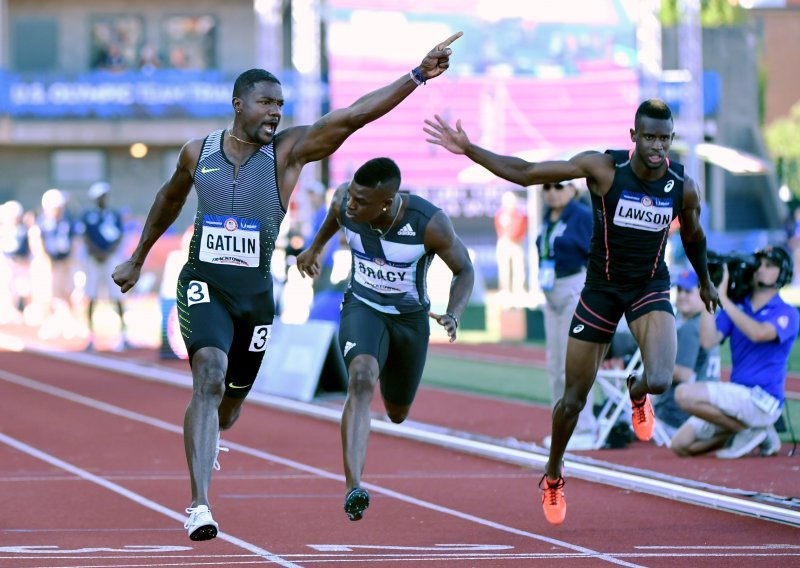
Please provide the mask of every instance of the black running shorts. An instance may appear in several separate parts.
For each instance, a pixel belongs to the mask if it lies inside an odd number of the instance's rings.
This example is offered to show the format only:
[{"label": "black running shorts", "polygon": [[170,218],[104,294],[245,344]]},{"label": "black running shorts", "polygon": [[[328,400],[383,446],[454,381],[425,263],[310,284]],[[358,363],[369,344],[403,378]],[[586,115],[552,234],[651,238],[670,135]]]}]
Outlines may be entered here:
[{"label": "black running shorts", "polygon": [[339,343],[347,365],[358,355],[366,354],[377,358],[380,371],[380,388],[383,399],[397,406],[407,406],[412,403],[422,377],[426,359],[430,333],[429,317],[426,310],[403,314],[389,314],[381,312],[352,297],[346,297],[342,308],[340,326],[338,335]]},{"label": "black running shorts", "polygon": [[622,316],[624,313],[629,324],[645,314],[656,311],[663,311],[674,314],[669,295],[670,291],[670,281],[661,279],[649,280],[638,288],[622,288],[609,283],[587,283],[582,292],[571,323],[569,335],[574,338],[595,343],[610,343]]},{"label": "black running shorts", "polygon": [[228,354],[228,365],[225,381],[225,396],[233,398],[243,398],[247,396],[256,378],[270,338],[274,316],[274,302],[272,291],[255,295],[235,295],[226,290],[221,290],[195,278],[190,272],[185,269],[180,274],[177,287],[177,307],[182,335],[188,351],[190,364],[195,352],[204,347],[215,347]]}]

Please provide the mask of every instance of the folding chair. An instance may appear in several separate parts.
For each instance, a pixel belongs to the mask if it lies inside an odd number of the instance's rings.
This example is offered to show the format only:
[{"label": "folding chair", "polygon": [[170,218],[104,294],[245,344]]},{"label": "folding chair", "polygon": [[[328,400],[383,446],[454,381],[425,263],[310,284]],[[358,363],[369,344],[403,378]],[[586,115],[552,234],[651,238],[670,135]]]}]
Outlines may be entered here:
[{"label": "folding chair", "polygon": [[[594,449],[598,449],[603,447],[613,427],[624,413],[629,422],[631,417],[631,411],[630,398],[627,386],[627,379],[631,374],[640,375],[643,371],[643,363],[640,350],[638,348],[624,369],[602,369],[598,371],[595,382],[601,389],[605,397],[603,405],[597,417],[598,429],[598,434]],[[670,443],[670,438],[656,418],[656,424],[653,439],[657,445],[669,447]]]}]

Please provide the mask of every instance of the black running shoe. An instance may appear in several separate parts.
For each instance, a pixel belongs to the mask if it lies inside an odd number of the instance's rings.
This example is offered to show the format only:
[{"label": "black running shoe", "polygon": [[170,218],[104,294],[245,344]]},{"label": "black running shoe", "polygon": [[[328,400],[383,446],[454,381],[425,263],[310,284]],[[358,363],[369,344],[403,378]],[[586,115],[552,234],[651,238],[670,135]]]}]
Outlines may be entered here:
[{"label": "black running shoe", "polygon": [[344,509],[350,521],[358,521],[363,517],[363,513],[369,506],[370,499],[369,494],[365,489],[359,487],[355,487],[347,493],[344,504]]}]

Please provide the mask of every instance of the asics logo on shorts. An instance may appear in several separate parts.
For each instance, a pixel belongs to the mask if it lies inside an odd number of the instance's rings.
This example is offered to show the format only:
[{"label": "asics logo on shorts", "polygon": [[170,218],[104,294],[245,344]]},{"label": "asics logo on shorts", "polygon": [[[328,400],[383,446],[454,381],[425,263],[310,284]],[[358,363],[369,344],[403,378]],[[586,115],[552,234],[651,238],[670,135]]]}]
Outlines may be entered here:
[{"label": "asics logo on shorts", "polygon": [[356,343],[350,342],[351,341],[346,341],[343,351],[343,356],[347,356],[348,352],[354,347],[356,346]]},{"label": "asics logo on shorts", "polygon": [[579,324],[575,326],[572,331],[577,334],[584,330],[584,326],[583,324]]}]

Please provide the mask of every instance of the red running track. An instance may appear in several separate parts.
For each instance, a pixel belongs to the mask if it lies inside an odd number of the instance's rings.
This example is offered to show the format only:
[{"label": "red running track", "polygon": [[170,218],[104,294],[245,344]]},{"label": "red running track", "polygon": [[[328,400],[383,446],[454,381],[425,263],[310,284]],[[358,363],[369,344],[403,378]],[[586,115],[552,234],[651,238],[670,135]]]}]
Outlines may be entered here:
[{"label": "red running track", "polygon": [[341,509],[344,493],[338,425],[248,404],[238,424],[222,437],[233,449],[221,455],[222,471],[215,472],[211,490],[213,510],[223,532],[215,541],[191,543],[182,527],[184,509],[189,503],[189,488],[181,437],[181,420],[189,396],[188,390],[29,354],[0,352],[0,451],[0,566],[29,567],[235,566],[239,565],[328,566],[530,566],[534,564],[566,566],[786,566],[800,562],[799,531],[790,527],[573,479],[565,487],[570,508],[565,525],[551,528],[542,517],[537,486],[540,472],[373,433],[364,477],[373,496],[372,505],[361,522],[349,522]]}]

